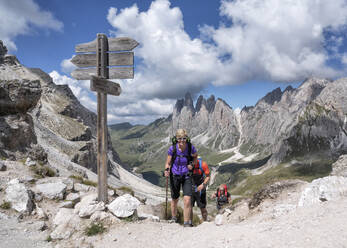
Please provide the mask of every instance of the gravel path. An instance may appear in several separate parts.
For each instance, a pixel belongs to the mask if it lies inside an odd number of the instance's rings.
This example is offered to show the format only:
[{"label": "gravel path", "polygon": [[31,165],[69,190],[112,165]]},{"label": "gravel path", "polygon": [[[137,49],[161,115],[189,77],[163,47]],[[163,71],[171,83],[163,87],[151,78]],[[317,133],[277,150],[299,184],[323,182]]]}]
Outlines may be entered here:
[{"label": "gravel path", "polygon": [[34,222],[20,222],[14,217],[8,217],[7,215],[0,213],[0,248],[29,248],[40,247],[45,248],[52,247],[51,244],[45,241],[49,234],[44,231],[44,232],[37,230],[39,228],[39,224]]},{"label": "gravel path", "polygon": [[311,207],[303,208],[297,208],[297,210],[281,216],[274,219],[261,213],[242,222],[237,224],[228,224],[217,226],[212,222],[204,223],[197,227],[187,228],[174,224],[146,222],[142,223],[130,223],[121,225],[111,229],[102,237],[94,237],[87,240],[96,247],[155,247],[176,248],[197,247],[201,248],[206,247],[275,247],[331,247],[342,248],[347,247],[347,199],[335,202],[325,202]]}]

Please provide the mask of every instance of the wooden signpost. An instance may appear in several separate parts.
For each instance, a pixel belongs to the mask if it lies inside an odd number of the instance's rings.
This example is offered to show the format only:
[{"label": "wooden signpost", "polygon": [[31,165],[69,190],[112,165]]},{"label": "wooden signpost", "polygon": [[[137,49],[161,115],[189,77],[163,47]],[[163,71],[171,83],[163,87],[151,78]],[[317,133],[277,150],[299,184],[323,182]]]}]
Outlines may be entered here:
[{"label": "wooden signpost", "polygon": [[97,92],[97,162],[98,184],[98,200],[107,203],[107,198],[107,125],[107,94],[118,96],[121,92],[121,88],[119,84],[106,79],[126,79],[134,77],[134,56],[132,50],[138,45],[137,41],[126,37],[116,38],[109,38],[104,34],[97,34],[97,38],[93,41],[76,45],[75,52],[79,53],[72,58],[71,62],[79,68],[72,72],[71,76],[78,80],[90,80],[90,89]]}]

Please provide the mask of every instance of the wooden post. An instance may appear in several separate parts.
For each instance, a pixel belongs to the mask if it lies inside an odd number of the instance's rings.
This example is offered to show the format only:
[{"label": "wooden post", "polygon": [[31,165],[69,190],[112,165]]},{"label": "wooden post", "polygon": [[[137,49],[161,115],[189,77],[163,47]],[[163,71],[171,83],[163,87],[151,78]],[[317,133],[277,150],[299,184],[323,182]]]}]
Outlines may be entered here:
[{"label": "wooden post", "polygon": [[[91,42],[78,44],[75,48],[75,53],[83,53],[75,55],[71,62],[79,67],[72,72],[71,76],[78,80],[91,80],[91,90],[97,91],[97,162],[98,184],[98,201],[106,203],[108,199],[107,188],[107,167],[108,161],[107,152],[108,148],[107,135],[107,94],[118,96],[121,92],[120,85],[108,80],[109,78],[116,79],[126,79],[134,77],[134,55],[132,51],[139,43],[132,39],[126,37],[110,38],[109,40],[105,34],[97,34],[97,38]],[[110,51],[118,52],[116,53],[107,53]],[[110,65],[114,67],[109,68]]]},{"label": "wooden post", "polygon": [[[107,94],[99,92],[97,94],[97,139],[98,145],[97,153],[98,187],[98,201],[101,202],[107,203],[108,198],[107,189],[107,166],[108,162],[107,155],[107,148],[108,144],[107,139]],[[97,76],[107,79],[108,77],[108,57],[107,53],[108,49],[108,45],[107,36],[103,34],[97,34]]]}]

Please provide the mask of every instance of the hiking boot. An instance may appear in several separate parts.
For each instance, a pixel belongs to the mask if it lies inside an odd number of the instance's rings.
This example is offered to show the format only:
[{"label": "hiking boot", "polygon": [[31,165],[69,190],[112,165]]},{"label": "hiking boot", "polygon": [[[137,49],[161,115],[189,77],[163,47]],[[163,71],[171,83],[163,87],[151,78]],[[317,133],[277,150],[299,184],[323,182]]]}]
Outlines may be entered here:
[{"label": "hiking boot", "polygon": [[189,223],[184,223],[184,225],[182,226],[187,227],[193,227],[193,224]]},{"label": "hiking boot", "polygon": [[177,217],[176,216],[172,216],[170,220],[169,219],[169,223],[177,223],[178,221]]}]

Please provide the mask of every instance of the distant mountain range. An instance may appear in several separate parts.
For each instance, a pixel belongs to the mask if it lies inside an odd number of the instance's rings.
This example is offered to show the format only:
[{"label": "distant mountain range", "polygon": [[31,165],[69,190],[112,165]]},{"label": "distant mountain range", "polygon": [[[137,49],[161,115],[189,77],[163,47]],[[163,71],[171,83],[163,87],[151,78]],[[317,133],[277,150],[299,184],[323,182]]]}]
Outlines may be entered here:
[{"label": "distant mountain range", "polygon": [[[169,117],[160,119],[146,126],[132,126],[128,123],[110,126],[112,140],[114,146],[120,154],[121,159],[131,167],[137,167],[136,171],[143,174],[145,178],[155,183],[163,182],[159,175],[165,162],[167,150],[170,144],[170,139],[178,128],[183,128],[187,129],[193,144],[198,147],[198,151],[211,166],[216,166],[216,172],[225,170],[230,164],[237,165],[241,168],[256,169],[260,171],[283,164],[312,164],[318,164],[317,170],[329,170],[329,165],[341,155],[347,153],[347,78],[332,80],[313,78],[308,78],[297,88],[288,87],[283,91],[278,88],[267,94],[257,102],[255,106],[245,107],[240,111],[233,110],[223,99],[216,99],[213,95],[206,100],[203,96],[199,96],[194,107],[191,95],[187,93],[184,99],[178,99],[172,113]],[[230,177],[223,180],[230,181]],[[120,149],[116,148],[118,143]]]},{"label": "distant mountain range", "polygon": [[[331,164],[342,154],[347,154],[347,78],[333,80],[309,78],[297,88],[288,87],[283,91],[277,88],[260,99],[255,106],[246,107],[239,111],[233,109],[224,101],[213,96],[206,99],[199,95],[194,107],[192,96],[188,92],[183,99],[178,99],[170,116],[156,120],[148,125],[132,125],[128,123],[115,124],[109,127],[110,141],[108,145],[109,173],[113,183],[120,185],[130,184],[141,191],[147,183],[141,177],[157,185],[165,185],[162,173],[171,139],[178,127],[187,129],[194,145],[198,148],[198,152],[210,166],[212,171],[211,188],[225,181],[238,194],[254,192],[254,182],[259,182],[256,187],[279,178],[302,178],[309,180],[329,174],[331,170]],[[18,160],[25,159],[30,156],[54,167],[62,173],[79,172],[79,165],[96,173],[96,115],[82,106],[67,85],[55,85],[51,77],[38,68],[27,68],[20,64],[15,56],[7,55],[7,50],[0,41],[0,158]],[[154,187],[150,186],[149,191]]]}]

